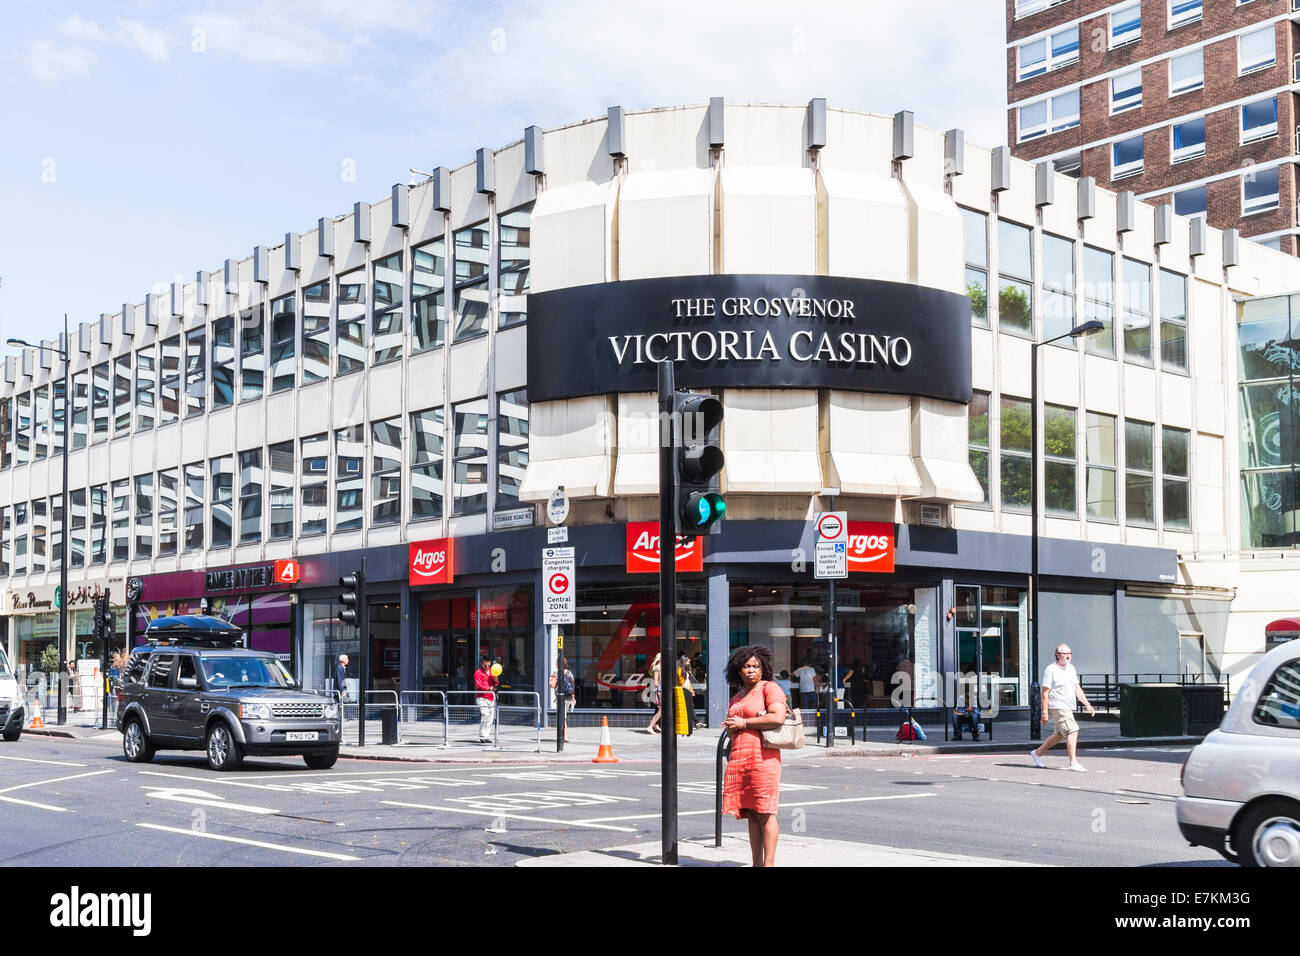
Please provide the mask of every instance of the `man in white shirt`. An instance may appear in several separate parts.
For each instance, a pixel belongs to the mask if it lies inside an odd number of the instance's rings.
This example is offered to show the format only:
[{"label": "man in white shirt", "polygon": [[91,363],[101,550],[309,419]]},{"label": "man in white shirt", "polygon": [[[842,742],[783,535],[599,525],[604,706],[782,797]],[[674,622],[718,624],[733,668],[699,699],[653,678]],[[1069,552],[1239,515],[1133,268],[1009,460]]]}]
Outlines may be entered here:
[{"label": "man in white shirt", "polygon": [[1072,663],[1072,652],[1067,644],[1059,644],[1055,652],[1055,662],[1048,665],[1043,674],[1041,695],[1042,723],[1055,722],[1055,727],[1051,736],[1030,754],[1037,768],[1045,767],[1040,757],[1063,740],[1066,744],[1069,763],[1066,770],[1083,772],[1087,769],[1077,762],[1076,753],[1079,727],[1074,717],[1076,699],[1086,707],[1090,716],[1095,716],[1095,710],[1080,687],[1077,673]]},{"label": "man in white shirt", "polygon": [[804,708],[811,708],[816,706],[815,686],[816,672],[809,658],[805,657],[801,666],[792,672],[792,677],[798,679],[800,692],[800,698],[799,707]]}]

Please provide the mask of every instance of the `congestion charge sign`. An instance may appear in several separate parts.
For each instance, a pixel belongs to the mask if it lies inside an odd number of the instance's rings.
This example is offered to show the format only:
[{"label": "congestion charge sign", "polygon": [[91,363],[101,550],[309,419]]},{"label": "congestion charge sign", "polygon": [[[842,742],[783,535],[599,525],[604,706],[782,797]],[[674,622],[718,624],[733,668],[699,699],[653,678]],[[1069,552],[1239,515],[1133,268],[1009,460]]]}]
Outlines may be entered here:
[{"label": "congestion charge sign", "polygon": [[559,548],[545,548],[542,552],[543,610],[544,624],[573,624],[576,619],[575,552],[573,547]]}]

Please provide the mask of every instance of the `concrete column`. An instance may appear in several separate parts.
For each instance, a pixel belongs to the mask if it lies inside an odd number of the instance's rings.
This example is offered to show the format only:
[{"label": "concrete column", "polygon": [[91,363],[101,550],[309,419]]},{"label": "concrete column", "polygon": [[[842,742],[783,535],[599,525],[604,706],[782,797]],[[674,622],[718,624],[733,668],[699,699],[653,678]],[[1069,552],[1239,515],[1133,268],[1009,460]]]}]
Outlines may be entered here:
[{"label": "concrete column", "polygon": [[718,727],[725,718],[729,703],[730,696],[725,677],[726,664],[730,653],[729,640],[729,583],[725,568],[711,566],[708,570],[707,615],[708,650],[707,656],[708,722],[710,727]]}]

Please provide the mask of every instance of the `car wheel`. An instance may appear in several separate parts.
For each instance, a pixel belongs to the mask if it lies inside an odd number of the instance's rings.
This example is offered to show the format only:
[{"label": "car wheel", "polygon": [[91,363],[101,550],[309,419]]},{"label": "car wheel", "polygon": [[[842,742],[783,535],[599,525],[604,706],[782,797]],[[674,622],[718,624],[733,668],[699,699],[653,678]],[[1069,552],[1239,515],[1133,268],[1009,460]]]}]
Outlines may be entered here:
[{"label": "car wheel", "polygon": [[155,747],[146,734],[139,718],[130,718],[123,730],[123,749],[126,760],[133,763],[142,763],[151,761],[155,753]]},{"label": "car wheel", "polygon": [[1237,828],[1234,844],[1240,864],[1247,867],[1300,867],[1300,806],[1284,801],[1270,801],[1254,807],[1243,816]]},{"label": "car wheel", "polygon": [[218,720],[209,730],[207,742],[207,757],[210,768],[219,771],[232,771],[238,769],[243,759],[243,749],[234,738],[228,725]]},{"label": "car wheel", "polygon": [[10,731],[3,732],[3,740],[10,742],[16,741],[20,738],[21,732],[21,728]]},{"label": "car wheel", "polygon": [[307,754],[303,755],[303,759],[308,767],[313,770],[324,770],[329,769],[334,766],[338,759],[339,755],[338,747],[325,753],[317,754]]}]

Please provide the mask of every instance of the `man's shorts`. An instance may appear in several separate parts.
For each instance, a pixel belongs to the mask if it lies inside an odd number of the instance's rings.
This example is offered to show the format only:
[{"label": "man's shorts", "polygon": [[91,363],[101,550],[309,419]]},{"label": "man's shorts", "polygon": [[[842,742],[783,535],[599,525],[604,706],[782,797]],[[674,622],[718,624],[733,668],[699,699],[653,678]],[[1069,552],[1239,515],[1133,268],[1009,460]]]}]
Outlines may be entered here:
[{"label": "man's shorts", "polygon": [[1079,726],[1071,711],[1052,709],[1049,712],[1049,718],[1055,725],[1055,732],[1061,736],[1066,737],[1079,731]]}]

